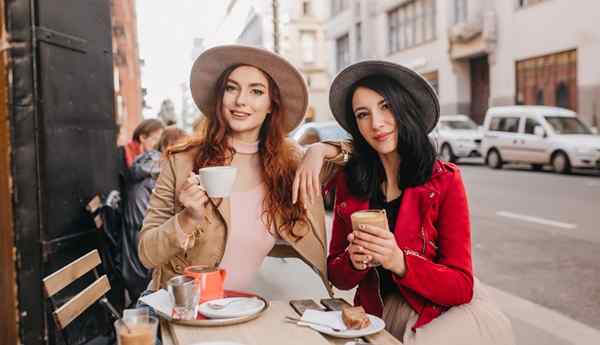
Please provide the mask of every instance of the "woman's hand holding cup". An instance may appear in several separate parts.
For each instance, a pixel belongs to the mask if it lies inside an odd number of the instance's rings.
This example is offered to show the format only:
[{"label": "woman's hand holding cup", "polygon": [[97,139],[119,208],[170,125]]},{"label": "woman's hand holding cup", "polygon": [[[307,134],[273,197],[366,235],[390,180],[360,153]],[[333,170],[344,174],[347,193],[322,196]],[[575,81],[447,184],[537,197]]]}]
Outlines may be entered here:
[{"label": "woman's hand holding cup", "polygon": [[188,178],[185,182],[179,195],[179,200],[185,208],[181,214],[179,219],[181,223],[182,230],[187,233],[193,232],[194,227],[189,225],[193,223],[197,223],[201,221],[205,213],[206,205],[209,200],[205,190],[200,183],[198,176],[192,172],[191,172]]},{"label": "woman's hand holding cup", "polygon": [[368,224],[359,224],[359,231],[355,231],[348,236],[349,239],[352,238],[352,245],[360,247],[366,256],[381,264],[383,268],[391,271],[401,276],[405,273],[406,269],[403,251],[398,247],[393,233],[386,229]]},{"label": "woman's hand holding cup", "polygon": [[364,270],[370,267],[369,263],[373,258],[364,253],[364,249],[359,245],[354,244],[355,237],[353,233],[350,233],[347,238],[348,242],[350,243],[347,249],[351,262],[353,266],[356,270]]}]

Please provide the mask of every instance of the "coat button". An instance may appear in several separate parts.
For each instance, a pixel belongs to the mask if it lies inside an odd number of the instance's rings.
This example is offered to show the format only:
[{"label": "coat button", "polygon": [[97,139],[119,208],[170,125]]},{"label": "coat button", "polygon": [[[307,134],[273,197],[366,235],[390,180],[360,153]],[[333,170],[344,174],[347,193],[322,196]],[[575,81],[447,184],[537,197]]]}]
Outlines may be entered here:
[{"label": "coat button", "polygon": [[182,266],[181,265],[177,265],[176,264],[175,269],[177,273],[181,273],[182,269]]},{"label": "coat button", "polygon": [[435,196],[435,192],[431,192],[429,196],[431,198],[433,198]]},{"label": "coat button", "polygon": [[346,202],[341,202],[339,206],[343,208],[347,207],[346,206]]}]

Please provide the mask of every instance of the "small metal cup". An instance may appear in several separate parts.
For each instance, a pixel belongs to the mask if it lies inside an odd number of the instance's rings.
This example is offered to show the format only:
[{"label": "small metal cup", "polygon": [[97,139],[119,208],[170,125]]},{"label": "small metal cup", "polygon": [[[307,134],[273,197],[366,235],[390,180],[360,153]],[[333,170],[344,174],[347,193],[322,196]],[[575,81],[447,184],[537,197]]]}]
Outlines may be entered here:
[{"label": "small metal cup", "polygon": [[200,286],[195,279],[184,275],[180,275],[172,278],[167,282],[167,288],[174,306],[173,315],[174,318],[185,319],[195,319],[200,293]]}]

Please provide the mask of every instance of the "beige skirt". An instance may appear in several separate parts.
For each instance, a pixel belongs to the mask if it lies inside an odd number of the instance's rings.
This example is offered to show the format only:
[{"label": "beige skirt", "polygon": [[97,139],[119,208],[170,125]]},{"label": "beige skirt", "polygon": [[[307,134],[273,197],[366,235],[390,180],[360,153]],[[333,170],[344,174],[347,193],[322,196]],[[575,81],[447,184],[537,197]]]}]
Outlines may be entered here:
[{"label": "beige skirt", "polygon": [[400,294],[394,294],[385,298],[383,317],[386,324],[386,330],[407,345],[435,345],[439,344],[452,345],[514,345],[515,341],[510,321],[499,309],[479,281],[475,279],[473,299],[470,303],[453,307],[429,323],[419,328],[414,333],[411,329],[416,322],[418,315],[406,302]]}]

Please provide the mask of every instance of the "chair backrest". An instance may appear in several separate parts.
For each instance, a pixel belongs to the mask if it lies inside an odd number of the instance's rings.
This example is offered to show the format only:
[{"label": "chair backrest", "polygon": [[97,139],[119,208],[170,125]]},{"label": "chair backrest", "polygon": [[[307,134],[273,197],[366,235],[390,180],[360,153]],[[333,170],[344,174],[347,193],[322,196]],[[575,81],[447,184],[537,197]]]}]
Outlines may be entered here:
[{"label": "chair backrest", "polygon": [[53,311],[53,315],[60,329],[63,329],[103,296],[110,290],[110,284],[106,274],[98,278],[95,267],[101,264],[100,256],[97,250],[93,250],[56,272],[43,279],[43,282],[46,296],[50,298],[85,274],[93,270],[97,278],[94,282],[61,306]]}]

